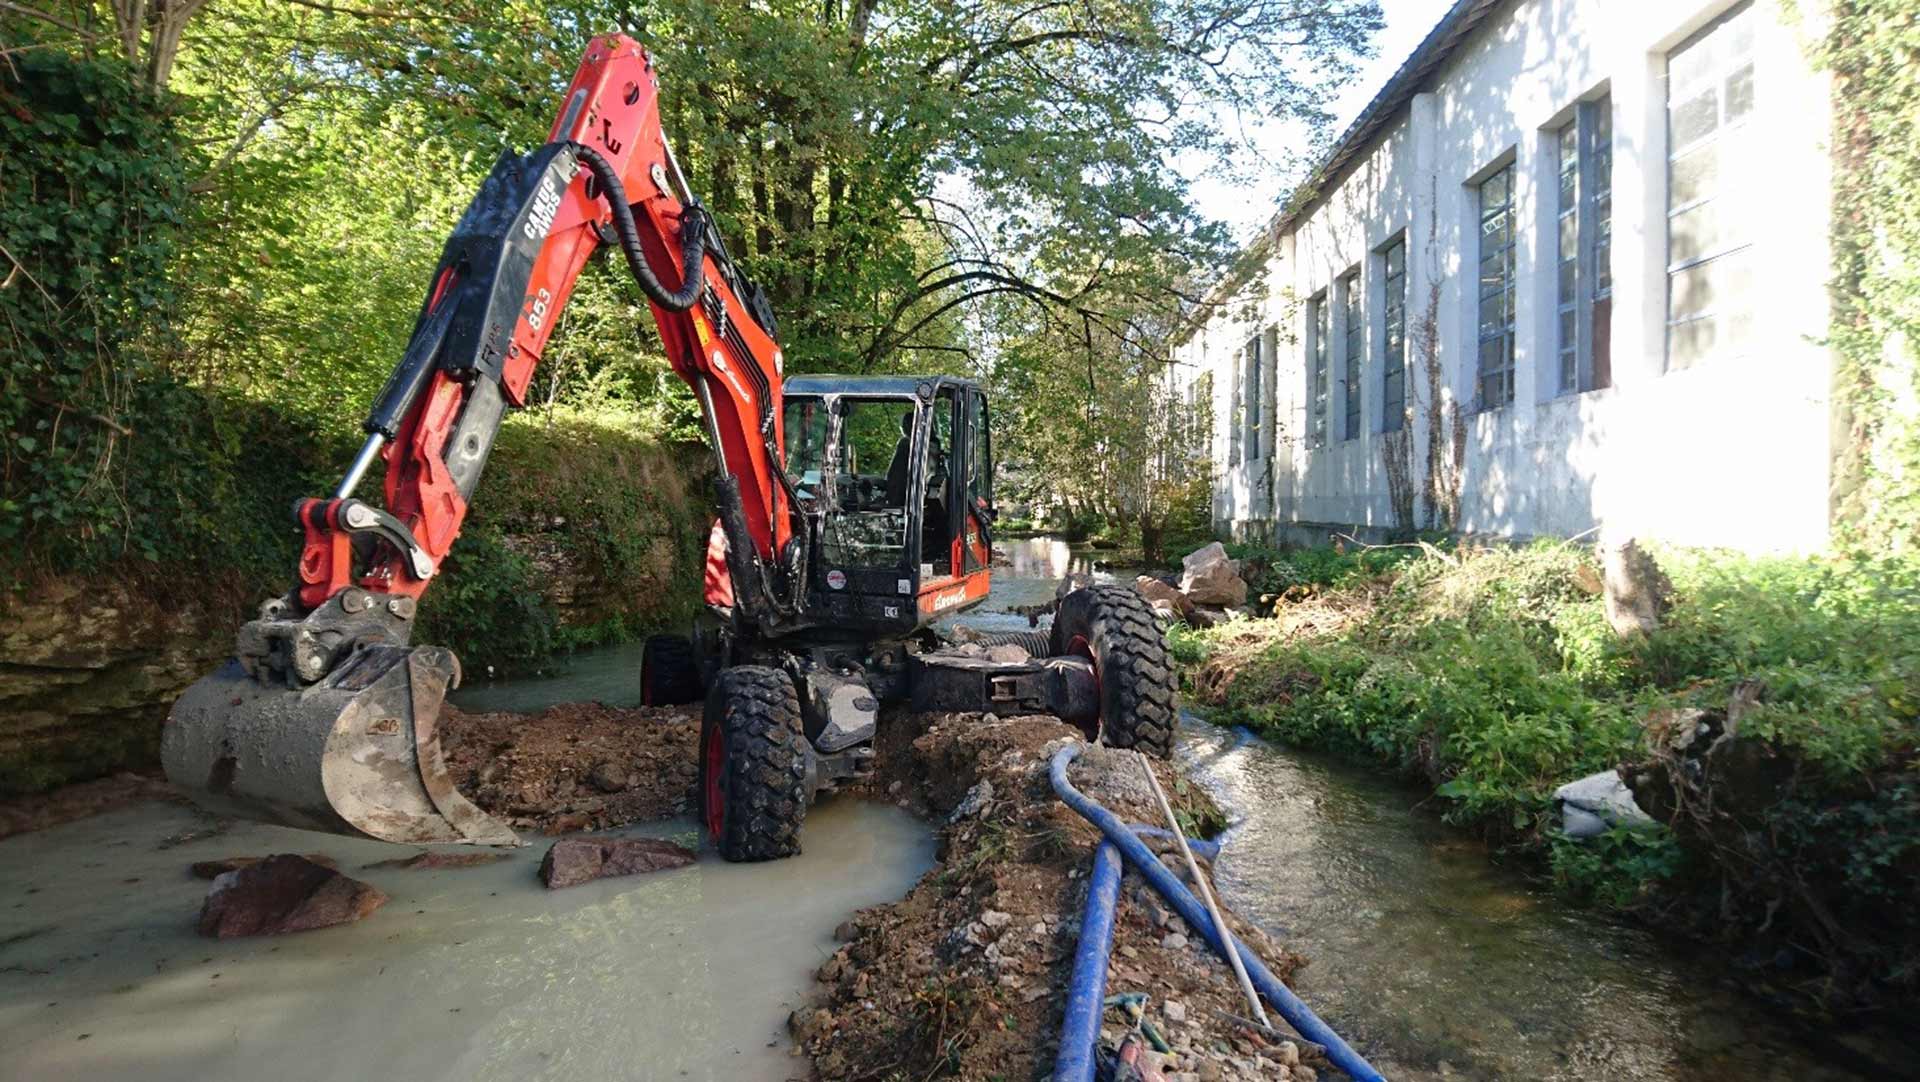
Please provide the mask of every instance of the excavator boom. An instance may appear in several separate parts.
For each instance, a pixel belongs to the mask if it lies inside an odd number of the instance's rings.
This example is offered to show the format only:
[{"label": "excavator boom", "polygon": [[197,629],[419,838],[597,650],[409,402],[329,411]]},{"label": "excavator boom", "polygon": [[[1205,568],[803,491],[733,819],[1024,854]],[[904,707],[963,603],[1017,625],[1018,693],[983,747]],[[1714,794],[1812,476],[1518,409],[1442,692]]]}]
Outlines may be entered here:
[{"label": "excavator boom", "polygon": [[[781,355],[758,288],[739,274],[691,193],[660,127],[656,75],[646,51],[622,34],[591,41],[544,146],[526,155],[503,154],[449,238],[404,354],[365,421],[366,442],[332,497],[298,500],[293,511],[305,538],[293,589],[240,629],[235,661],[194,685],[175,705],[162,738],[168,777],[217,809],[295,826],[404,842],[513,843],[512,832],[458,795],[440,757],[435,727],[444,695],[461,679],[457,657],[440,647],[408,645],[417,605],[456,540],[506,410],[524,405],[534,373],[585,265],[600,246],[614,244],[648,297],[668,360],[697,393],[715,452],[725,575],[710,575],[709,599],[762,629],[796,619],[801,590],[784,569],[804,565],[794,551],[793,498],[782,470]],[[385,461],[384,510],[354,496],[375,461]]]}]

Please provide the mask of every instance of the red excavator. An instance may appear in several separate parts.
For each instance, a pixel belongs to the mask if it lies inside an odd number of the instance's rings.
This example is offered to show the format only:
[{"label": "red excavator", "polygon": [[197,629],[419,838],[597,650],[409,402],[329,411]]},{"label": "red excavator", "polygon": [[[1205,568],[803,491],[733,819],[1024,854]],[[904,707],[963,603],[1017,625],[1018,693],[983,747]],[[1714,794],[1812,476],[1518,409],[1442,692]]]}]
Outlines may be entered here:
[{"label": "red excavator", "polygon": [[[1086,586],[1060,599],[1050,631],[950,637],[934,624],[988,597],[994,515],[989,401],[975,382],[951,377],[783,377],[783,358],[766,295],[737,268],[681,172],[660,126],[655,72],[647,52],[622,34],[592,40],[545,145],[527,155],[503,154],[449,238],[405,353],[365,421],[366,442],[331,498],[299,499],[292,510],[305,539],[294,587],[239,630],[235,660],[190,688],[172,710],[162,739],[166,775],[213,809],[304,828],[403,842],[516,843],[513,832],[460,795],[445,769],[434,725],[462,670],[449,649],[408,645],[417,605],[454,544],[506,409],[523,406],[536,365],[582,269],[601,246],[615,245],[649,300],[667,358],[697,396],[713,455],[716,514],[705,569],[705,612],[690,636],[650,638],[643,651],[641,693],[646,703],[704,702],[699,789],[703,825],[727,860],[762,860],[798,853],[801,821],[815,796],[870,770],[881,702],[909,703],[916,710],[1052,713],[1113,744],[1169,754],[1175,717],[1174,674],[1152,611],[1130,587]],[[354,496],[376,458],[385,460],[384,509]]]}]

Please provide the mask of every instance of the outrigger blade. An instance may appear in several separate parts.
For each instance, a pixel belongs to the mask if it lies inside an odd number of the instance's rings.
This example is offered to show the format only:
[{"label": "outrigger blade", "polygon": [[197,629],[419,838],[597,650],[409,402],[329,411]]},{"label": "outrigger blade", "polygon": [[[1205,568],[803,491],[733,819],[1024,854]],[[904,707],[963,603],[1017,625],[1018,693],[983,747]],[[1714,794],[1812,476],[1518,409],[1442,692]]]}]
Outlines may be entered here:
[{"label": "outrigger blade", "polygon": [[299,828],[401,843],[521,844],[512,830],[468,801],[453,786],[442,758],[436,724],[446,692],[459,684],[460,666],[454,654],[443,647],[364,646],[317,683],[300,690],[259,681],[235,660],[193,685],[175,704],[163,733],[162,756],[167,778],[212,811]]}]

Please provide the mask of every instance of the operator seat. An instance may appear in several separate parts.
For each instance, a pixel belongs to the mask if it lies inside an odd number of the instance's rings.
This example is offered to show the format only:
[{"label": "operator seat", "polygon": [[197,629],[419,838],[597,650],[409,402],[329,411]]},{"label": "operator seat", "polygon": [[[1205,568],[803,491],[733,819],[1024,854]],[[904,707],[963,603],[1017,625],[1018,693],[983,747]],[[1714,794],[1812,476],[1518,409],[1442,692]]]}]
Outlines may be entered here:
[{"label": "operator seat", "polygon": [[911,478],[911,438],[914,419],[914,412],[908,411],[902,415],[900,424],[902,435],[896,446],[887,472],[886,487],[886,499],[888,507],[905,507]]}]

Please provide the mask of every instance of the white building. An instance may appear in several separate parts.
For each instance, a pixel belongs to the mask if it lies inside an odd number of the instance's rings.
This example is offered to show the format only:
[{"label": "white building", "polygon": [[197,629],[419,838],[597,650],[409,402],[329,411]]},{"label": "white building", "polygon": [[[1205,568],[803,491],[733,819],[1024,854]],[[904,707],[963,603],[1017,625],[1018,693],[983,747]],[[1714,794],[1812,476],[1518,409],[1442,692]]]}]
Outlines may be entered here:
[{"label": "white building", "polygon": [[1407,486],[1421,490],[1413,525],[1427,524],[1430,432],[1441,433],[1440,473],[1457,472],[1456,530],[1490,536],[1576,535],[1600,527],[1686,544],[1769,550],[1817,550],[1828,539],[1832,362],[1827,348],[1830,88],[1802,50],[1819,28],[1786,19],[1775,0],[1459,0],[1348,131],[1321,169],[1199,311],[1169,370],[1192,397],[1212,396],[1216,527],[1226,534],[1322,542],[1332,528],[1376,535],[1405,525]]}]

